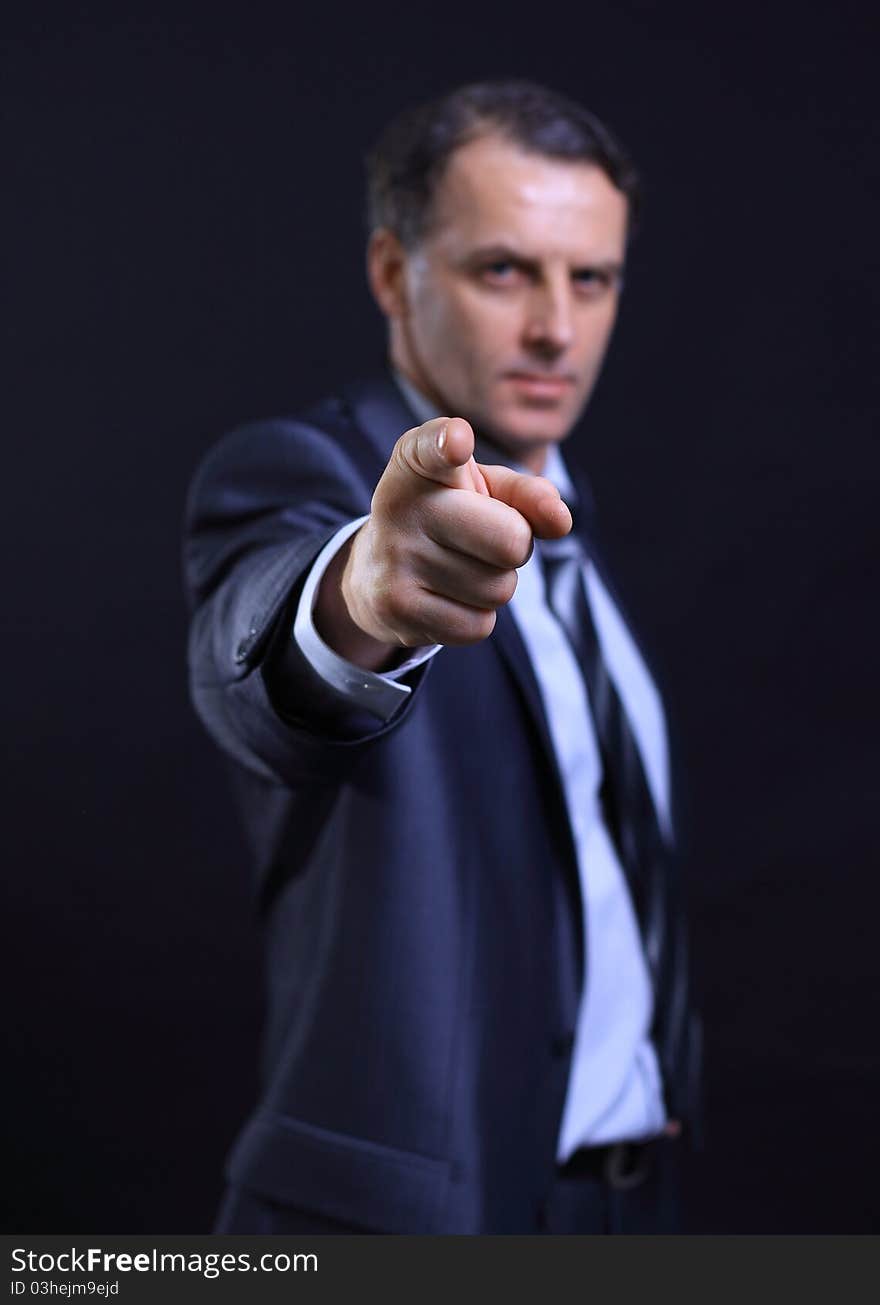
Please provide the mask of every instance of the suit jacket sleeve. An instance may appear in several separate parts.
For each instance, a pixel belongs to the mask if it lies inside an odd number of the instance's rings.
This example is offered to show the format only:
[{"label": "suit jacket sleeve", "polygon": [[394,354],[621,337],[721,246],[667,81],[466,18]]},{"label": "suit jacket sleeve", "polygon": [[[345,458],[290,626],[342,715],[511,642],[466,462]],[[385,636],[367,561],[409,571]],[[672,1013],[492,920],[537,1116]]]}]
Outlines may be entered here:
[{"label": "suit jacket sleeve", "polygon": [[412,693],[387,724],[344,701],[314,670],[290,638],[294,612],[307,573],[324,544],[344,523],[369,511],[372,490],[342,447],[325,433],[298,421],[258,423],[233,432],[212,449],[195,474],[187,501],[184,544],[184,573],[191,618],[188,651],[190,688],[194,705],[209,733],[227,754],[264,779],[290,784],[339,779],[356,755],[405,720],[431,667],[428,662],[411,672]]}]

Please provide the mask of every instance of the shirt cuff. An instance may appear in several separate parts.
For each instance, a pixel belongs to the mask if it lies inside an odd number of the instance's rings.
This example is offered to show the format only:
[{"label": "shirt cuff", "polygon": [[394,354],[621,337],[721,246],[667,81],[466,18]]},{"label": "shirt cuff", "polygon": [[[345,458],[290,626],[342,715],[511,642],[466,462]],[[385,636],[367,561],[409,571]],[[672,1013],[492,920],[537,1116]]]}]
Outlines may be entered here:
[{"label": "shirt cuff", "polygon": [[432,645],[414,649],[405,662],[389,671],[380,673],[366,670],[346,660],[329,647],[317,632],[313,615],[320,582],[331,561],[345,543],[370,518],[368,514],[345,525],[330,539],[316,559],[307,577],[296,612],[292,635],[304,657],[324,682],[354,706],[366,709],[384,721],[394,714],[412,691],[410,686],[396,681],[433,656],[444,645]]}]

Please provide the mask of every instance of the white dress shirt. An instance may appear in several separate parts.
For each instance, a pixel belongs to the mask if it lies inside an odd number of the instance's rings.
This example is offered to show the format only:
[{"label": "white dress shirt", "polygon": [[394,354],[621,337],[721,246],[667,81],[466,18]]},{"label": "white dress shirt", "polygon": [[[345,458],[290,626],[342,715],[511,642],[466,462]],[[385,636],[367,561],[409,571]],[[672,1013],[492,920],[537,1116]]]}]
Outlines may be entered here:
[{"label": "white dress shirt", "polygon": [[[578,861],[587,965],[575,1036],[571,1069],[557,1148],[558,1160],[566,1159],[579,1147],[649,1137],[662,1131],[666,1118],[657,1054],[648,1036],[654,1001],[634,910],[623,872],[600,808],[601,762],[585,684],[567,637],[547,604],[538,548],[519,571],[518,585],[509,607],[528,653],[539,686],[563,785]],[[619,612],[591,563],[585,562],[583,578],[603,656],[632,726],[662,830],[671,833],[667,737],[661,699]],[[324,680],[348,700],[384,719],[390,718],[412,690],[400,679],[422,662],[441,652],[442,644],[416,650],[403,664],[384,674],[366,671],[344,660],[324,643],[314,626],[312,614],[320,580],[337,550],[368,518],[362,517],[345,525],[325,546],[310,571],[296,612],[293,635],[304,655]],[[544,472],[570,503],[574,490],[559,449],[552,445]],[[394,377],[420,423],[438,415],[426,399],[399,374]],[[501,461],[495,449],[483,461]]]}]

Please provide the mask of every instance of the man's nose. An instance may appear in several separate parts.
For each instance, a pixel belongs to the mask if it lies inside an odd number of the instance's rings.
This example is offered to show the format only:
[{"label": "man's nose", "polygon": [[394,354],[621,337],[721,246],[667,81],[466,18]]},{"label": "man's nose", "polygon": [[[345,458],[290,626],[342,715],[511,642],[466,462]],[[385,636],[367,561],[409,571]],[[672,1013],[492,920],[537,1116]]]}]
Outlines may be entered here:
[{"label": "man's nose", "polygon": [[525,331],[526,342],[535,349],[558,354],[570,346],[573,340],[573,324],[570,294],[567,288],[551,286],[536,287],[530,300]]}]

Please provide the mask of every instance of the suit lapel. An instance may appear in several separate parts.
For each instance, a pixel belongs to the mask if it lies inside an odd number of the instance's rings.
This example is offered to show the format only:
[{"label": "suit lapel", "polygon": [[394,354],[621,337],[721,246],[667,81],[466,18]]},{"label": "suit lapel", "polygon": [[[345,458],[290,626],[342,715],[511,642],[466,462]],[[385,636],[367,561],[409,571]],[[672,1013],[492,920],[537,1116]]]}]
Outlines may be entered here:
[{"label": "suit lapel", "polygon": [[418,424],[417,420],[390,374],[386,374],[355,382],[345,387],[344,394],[355,425],[367,436],[372,450],[378,457],[380,469],[384,469],[396,441],[407,430]]},{"label": "suit lapel", "polygon": [[550,732],[538,682],[525,646],[509,607],[498,610],[495,628],[490,638],[490,642],[501,659],[517,686],[525,709],[535,727],[547,763],[559,792],[560,799],[564,802],[564,786]]}]

